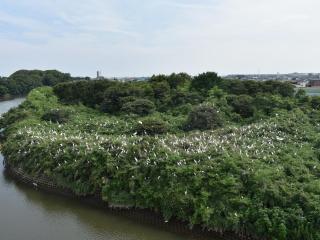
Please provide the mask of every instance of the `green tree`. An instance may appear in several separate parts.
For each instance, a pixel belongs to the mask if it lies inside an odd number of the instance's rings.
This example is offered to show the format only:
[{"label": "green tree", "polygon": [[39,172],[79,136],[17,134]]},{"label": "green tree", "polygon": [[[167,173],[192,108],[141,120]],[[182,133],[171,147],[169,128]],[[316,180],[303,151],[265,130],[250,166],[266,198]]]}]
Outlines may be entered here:
[{"label": "green tree", "polygon": [[122,85],[120,84],[114,84],[116,85],[110,87],[106,89],[104,95],[104,99],[101,105],[101,110],[104,112],[111,113],[113,114],[119,112],[122,107],[123,101],[122,103],[121,99],[128,96],[128,92],[126,88],[122,87]]},{"label": "green tree", "polygon": [[2,97],[7,94],[9,93],[9,91],[7,87],[3,85],[0,85],[0,97]]},{"label": "green tree", "polygon": [[194,77],[191,83],[191,89],[194,89],[198,91],[205,91],[205,92],[211,89],[215,86],[219,86],[221,84],[222,80],[215,72],[207,72]]},{"label": "green tree", "polygon": [[169,84],[171,89],[172,88],[174,89],[185,86],[186,84],[191,82],[192,79],[191,76],[185,73],[174,74],[174,73],[167,77],[167,81]]}]

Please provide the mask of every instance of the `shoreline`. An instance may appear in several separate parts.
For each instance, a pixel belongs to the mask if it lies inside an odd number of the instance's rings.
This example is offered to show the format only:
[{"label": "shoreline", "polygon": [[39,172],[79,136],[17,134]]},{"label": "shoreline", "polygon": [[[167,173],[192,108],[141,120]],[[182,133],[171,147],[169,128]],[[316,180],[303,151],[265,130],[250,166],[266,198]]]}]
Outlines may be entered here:
[{"label": "shoreline", "polygon": [[149,225],[167,231],[184,236],[193,236],[198,239],[209,240],[207,239],[220,240],[255,240],[257,239],[243,234],[236,234],[231,232],[221,233],[201,229],[201,226],[194,226],[191,230],[186,222],[183,222],[176,219],[172,219],[167,223],[160,214],[148,209],[128,208],[120,208],[115,206],[111,206],[102,200],[101,196],[95,195],[82,197],[75,194],[69,189],[60,187],[55,183],[45,178],[38,178],[32,177],[25,173],[24,173],[22,169],[17,169],[11,166],[4,160],[4,173],[15,181],[42,191],[70,198],[111,213],[115,215],[124,217],[140,223]]}]

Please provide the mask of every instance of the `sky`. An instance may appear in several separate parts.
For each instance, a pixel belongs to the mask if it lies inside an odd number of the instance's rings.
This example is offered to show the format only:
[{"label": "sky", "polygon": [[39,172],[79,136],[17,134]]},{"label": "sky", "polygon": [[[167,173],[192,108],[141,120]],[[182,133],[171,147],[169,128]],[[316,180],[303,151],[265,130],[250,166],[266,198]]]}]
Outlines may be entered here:
[{"label": "sky", "polygon": [[186,72],[193,75],[208,71],[215,71],[221,75],[243,73],[259,73],[320,72],[320,26],[320,0],[89,0],[0,0],[0,76],[7,76],[19,69],[55,69],[70,73],[74,76],[95,76],[96,70],[101,70],[105,77],[148,76],[154,74],[168,74],[174,72]]}]

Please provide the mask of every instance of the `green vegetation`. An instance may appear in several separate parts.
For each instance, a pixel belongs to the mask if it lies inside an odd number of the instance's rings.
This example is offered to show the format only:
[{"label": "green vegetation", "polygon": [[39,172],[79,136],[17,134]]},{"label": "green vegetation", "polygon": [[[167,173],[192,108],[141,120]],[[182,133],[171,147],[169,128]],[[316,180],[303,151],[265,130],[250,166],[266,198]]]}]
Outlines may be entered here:
[{"label": "green vegetation", "polygon": [[43,86],[53,86],[57,84],[62,82],[66,82],[74,80],[79,80],[76,78],[72,78],[69,74],[58,72],[60,71],[52,70],[43,71],[37,70],[19,70],[11,75],[7,78],[0,78],[0,99],[8,99],[14,97],[27,95],[32,89]]},{"label": "green vegetation", "polygon": [[201,105],[195,108],[189,113],[188,118],[186,125],[186,129],[191,130],[206,130],[215,129],[221,127],[223,124],[221,116],[219,115],[219,111],[214,108],[214,107],[206,105]]},{"label": "green vegetation", "polygon": [[59,109],[51,109],[44,114],[43,113],[42,120],[43,120],[61,124],[65,123],[69,120],[70,116],[70,113],[68,111]]},{"label": "green vegetation", "polygon": [[35,176],[46,175],[62,186],[70,188],[81,197],[101,192],[103,198],[109,205],[152,209],[162,214],[168,220],[173,217],[219,232],[230,231],[237,233],[247,233],[260,239],[289,240],[310,240],[320,239],[320,124],[320,98],[307,96],[302,92],[296,95],[291,84],[276,82],[231,81],[222,79],[213,73],[205,73],[193,78],[185,74],[178,74],[154,76],[147,82],[82,81],[58,84],[54,88],[46,87],[33,90],[22,105],[10,111],[1,119],[0,124],[4,129],[3,152],[8,162]]},{"label": "green vegetation", "polygon": [[131,113],[141,115],[139,116],[147,115],[151,114],[154,111],[155,107],[154,103],[152,101],[145,99],[134,99],[131,101],[129,101],[123,104],[122,108],[121,106],[121,111],[123,111],[125,113]]}]

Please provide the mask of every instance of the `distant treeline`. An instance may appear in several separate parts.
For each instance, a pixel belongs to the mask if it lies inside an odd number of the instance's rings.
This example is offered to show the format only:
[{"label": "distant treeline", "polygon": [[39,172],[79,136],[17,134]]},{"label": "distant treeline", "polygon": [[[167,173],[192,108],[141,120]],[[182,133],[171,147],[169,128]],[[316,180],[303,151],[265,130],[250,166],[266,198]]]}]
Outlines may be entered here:
[{"label": "distant treeline", "polygon": [[157,111],[164,112],[181,106],[195,105],[207,101],[211,96],[222,100],[216,102],[220,108],[224,108],[223,105],[245,118],[251,117],[255,114],[256,110],[264,111],[268,114],[271,108],[290,108],[290,102],[295,95],[294,86],[288,82],[270,81],[246,81],[222,79],[215,72],[208,72],[192,77],[185,73],[152,76],[148,81],[138,82],[119,82],[106,80],[88,81],[84,81],[58,84],[54,87],[54,91],[59,97],[63,101],[67,103],[82,103],[87,106],[97,108],[104,112],[115,114],[123,112],[127,113],[129,109],[150,108],[152,104]]},{"label": "distant treeline", "polygon": [[0,78],[0,99],[4,99],[19,96],[23,96],[29,93],[32,89],[43,86],[53,86],[59,83],[73,81],[71,80],[76,80],[79,78],[74,78],[68,73],[63,73],[56,70],[49,70],[45,71],[37,70],[20,70],[5,78],[4,77]]}]

